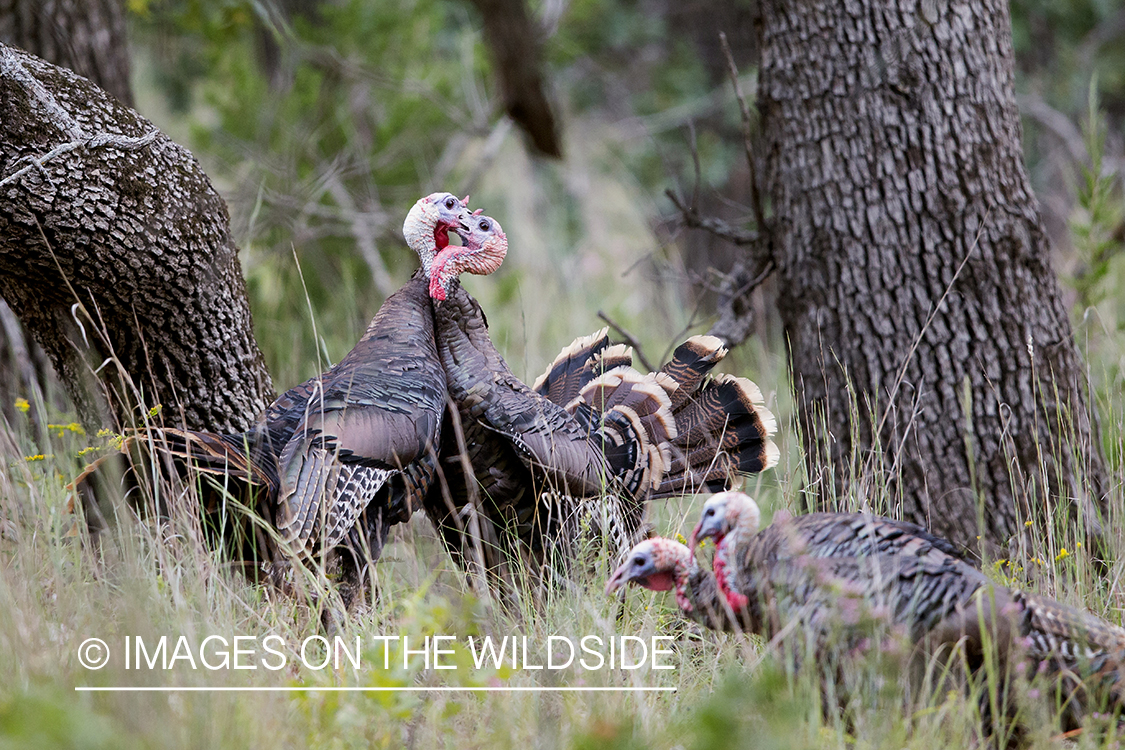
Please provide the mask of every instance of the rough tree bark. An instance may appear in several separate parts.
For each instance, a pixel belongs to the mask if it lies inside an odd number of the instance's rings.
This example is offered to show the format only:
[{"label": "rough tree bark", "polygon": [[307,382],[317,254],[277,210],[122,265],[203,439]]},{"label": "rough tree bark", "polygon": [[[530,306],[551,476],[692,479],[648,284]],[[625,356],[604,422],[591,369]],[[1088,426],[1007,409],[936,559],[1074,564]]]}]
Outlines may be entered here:
[{"label": "rough tree bark", "polygon": [[17,46],[52,63],[69,69],[93,81],[129,107],[133,104],[127,43],[127,33],[122,0],[0,0],[0,42]]},{"label": "rough tree bark", "polygon": [[[127,44],[125,19],[121,0],[89,0],[85,2],[70,0],[0,0],[0,42],[19,47],[54,64],[71,69],[88,78],[126,104],[132,107],[132,91],[129,79],[130,62]],[[46,354],[28,335],[6,302],[0,301],[0,409],[11,424],[17,420],[15,399],[26,396],[31,405],[31,423],[41,427],[47,423],[37,415],[38,406],[48,397],[61,402],[59,385]],[[58,407],[67,408],[66,403],[56,403]]]},{"label": "rough tree bark", "polygon": [[[272,385],[252,332],[245,287],[224,204],[191,154],[88,80],[11,47],[0,45],[0,292],[51,357],[86,426],[105,423],[100,388],[90,387],[95,369],[110,395],[109,404],[120,425],[136,422],[138,395],[148,406],[163,404],[169,417],[192,429],[234,431],[246,428],[273,397]],[[121,365],[101,365],[112,354]],[[123,384],[118,372],[126,373],[132,384]]]},{"label": "rough tree bark", "polygon": [[1089,530],[1098,529],[1097,511],[1104,508],[1106,472],[1087,398],[1083,366],[1049,258],[1048,243],[1023,163],[1020,122],[1014,94],[1012,41],[1007,1],[858,0],[847,3],[762,0],[759,103],[764,194],[768,196],[770,253],[779,273],[780,312],[788,337],[801,426],[822,503],[838,489],[884,477],[904,517],[972,548],[981,534],[987,548],[1006,543],[1024,530],[1024,519],[1042,520],[1055,502],[1068,503]]}]

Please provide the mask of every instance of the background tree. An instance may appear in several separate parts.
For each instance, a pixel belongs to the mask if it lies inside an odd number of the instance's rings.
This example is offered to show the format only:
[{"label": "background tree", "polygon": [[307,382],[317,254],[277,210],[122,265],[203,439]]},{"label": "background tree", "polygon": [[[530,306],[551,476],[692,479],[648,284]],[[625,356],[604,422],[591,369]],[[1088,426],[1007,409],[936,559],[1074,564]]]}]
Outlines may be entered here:
[{"label": "background tree", "polygon": [[1059,503],[1092,532],[1105,505],[1106,471],[1087,394],[1087,380],[1050,258],[1050,247],[1023,162],[1020,121],[1014,92],[1012,42],[1007,3],[897,3],[880,0],[831,7],[765,0],[761,5],[758,107],[761,117],[762,190],[769,213],[758,208],[764,231],[749,253],[749,268],[777,267],[779,309],[789,347],[798,409],[815,505],[838,506],[849,491],[868,503],[885,485],[892,512],[970,547],[982,536],[994,549],[1024,530],[1026,521],[1046,522]]},{"label": "background tree", "polygon": [[[0,4],[0,42],[19,47],[52,63],[72,70],[88,78],[129,106],[134,106],[130,80],[130,62],[124,10],[121,0],[92,0],[85,2],[70,0],[3,0]],[[16,399],[28,396],[29,408],[37,410],[45,405],[45,400],[61,392],[45,352],[25,330],[6,302],[0,301],[0,408],[10,421],[15,418]],[[43,427],[49,420],[34,418],[34,423]],[[59,411],[67,408],[66,403],[52,403]]]}]

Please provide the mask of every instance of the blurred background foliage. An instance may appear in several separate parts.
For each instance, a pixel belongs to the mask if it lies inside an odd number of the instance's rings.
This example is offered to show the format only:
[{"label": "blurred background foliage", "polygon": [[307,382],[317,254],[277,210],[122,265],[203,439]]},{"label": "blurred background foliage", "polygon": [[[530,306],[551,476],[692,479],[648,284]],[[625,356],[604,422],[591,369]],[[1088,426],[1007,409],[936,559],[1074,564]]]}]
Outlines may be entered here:
[{"label": "blurred background foliage", "polygon": [[[563,138],[563,161],[535,158],[503,110],[481,29],[485,20],[469,0],[128,0],[138,109],[194,151],[228,201],[250,288],[258,338],[280,391],[336,361],[351,347],[384,297],[406,280],[416,260],[402,245],[400,223],[412,201],[437,188],[467,193],[505,226],[512,245],[505,267],[494,278],[467,282],[489,312],[493,334],[519,374],[533,378],[566,341],[602,326],[599,309],[636,335],[653,361],[687,333],[707,330],[716,289],[738,250],[706,234],[681,232],[665,189],[695,196],[702,211],[743,227],[752,223],[740,122],[717,32],[727,32],[748,98],[754,98],[754,0],[542,0],[531,7],[543,30],[545,71]],[[1016,0],[1011,7],[1027,162],[1056,248],[1056,266],[1070,286],[1076,321],[1101,338],[1125,322],[1120,251],[1125,245],[1121,187],[1125,164],[1125,0]],[[734,357],[734,369],[769,383],[785,399],[784,347],[766,284],[756,295],[757,338]],[[1118,384],[1122,352],[1115,339],[1105,353],[1103,386]]]}]

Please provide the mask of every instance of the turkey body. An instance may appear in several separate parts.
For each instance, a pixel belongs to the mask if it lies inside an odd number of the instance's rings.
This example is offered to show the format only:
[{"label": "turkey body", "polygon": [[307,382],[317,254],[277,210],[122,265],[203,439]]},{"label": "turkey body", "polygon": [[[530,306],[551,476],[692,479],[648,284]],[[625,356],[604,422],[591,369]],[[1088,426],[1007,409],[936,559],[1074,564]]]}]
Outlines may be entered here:
[{"label": "turkey body", "polygon": [[481,306],[455,281],[445,301],[435,304],[435,333],[440,359],[445,369],[451,402],[444,431],[440,476],[425,503],[453,556],[463,562],[479,557],[482,568],[505,578],[508,559],[518,559],[523,569],[536,570],[553,555],[558,564],[550,569],[564,572],[575,555],[576,542],[588,532],[607,535],[616,554],[628,549],[640,533],[646,501],[707,488],[726,488],[739,471],[761,471],[777,461],[777,449],[769,439],[776,427],[752,382],[725,376],[704,383],[704,377],[725,352],[718,340],[700,336],[684,344],[663,371],[645,376],[632,369],[632,356],[624,346],[611,346],[605,332],[578,339],[559,356],[532,388],[516,377],[491,342]]},{"label": "turkey body", "polygon": [[336,546],[352,531],[361,514],[367,513],[364,527],[376,534],[368,541],[377,560],[388,526],[405,520],[418,508],[434,477],[447,386],[434,341],[433,324],[425,275],[418,271],[404,287],[388,297],[355,347],[332,369],[286,392],[269,408],[253,439],[262,456],[277,456],[278,494],[274,507],[274,522],[286,541],[310,549]]},{"label": "turkey body", "polygon": [[[342,564],[341,578],[351,587],[344,598],[352,600],[364,566],[379,558],[390,526],[408,519],[433,483],[446,397],[446,381],[434,341],[432,314],[425,275],[419,270],[406,285],[386,299],[356,346],[335,367],[284,392],[267,410],[257,425],[245,433],[225,435],[168,428],[146,430],[124,441],[123,452],[158,455],[169,476],[183,474],[185,463],[212,480],[201,484],[205,526],[249,572],[264,562],[278,563],[292,555]],[[92,485],[101,480],[102,459],[88,467],[73,483],[89,515],[97,508]],[[280,541],[228,509],[228,496],[245,503],[277,530]],[[126,474],[127,486],[143,481],[132,468]],[[132,459],[131,466],[145,466],[148,458]]]},{"label": "turkey body", "polygon": [[[446,300],[435,306],[434,315],[438,355],[446,373],[450,399],[441,452],[441,480],[432,487],[425,506],[454,558],[464,563],[481,554],[484,569],[503,577],[512,554],[529,562],[544,555],[548,540],[556,537],[564,522],[559,509],[539,500],[550,484],[569,494],[597,494],[610,476],[606,460],[589,442],[592,431],[569,416],[562,407],[536,393],[514,375],[489,338],[483,310],[460,284],[455,281]],[[480,547],[475,546],[471,534],[479,535]]]},{"label": "turkey body", "polygon": [[[897,559],[922,559],[934,552],[951,560],[961,560],[961,551],[949,542],[912,523],[861,513],[811,513],[778,520],[739,545],[724,565],[724,572],[733,590],[752,601],[760,599],[754,582],[762,575],[795,558],[811,559],[828,558],[860,559],[865,557],[890,555]],[[727,605],[711,571],[695,565],[691,573],[691,597],[695,605],[690,616],[712,629],[729,631],[738,629],[763,634],[764,622],[759,619],[737,623],[730,619],[733,610]],[[757,610],[733,613],[739,616],[761,614]]]},{"label": "turkey body", "polygon": [[[911,524],[862,514],[819,513],[782,520],[716,556],[714,576],[695,565],[689,570],[687,592],[694,618],[713,629],[745,630],[775,641],[795,662],[810,658],[823,668],[834,670],[838,681],[849,671],[848,658],[895,643],[913,656],[913,667],[920,670],[920,661],[959,648],[971,673],[982,670],[991,648],[1004,683],[1001,709],[1014,717],[1014,695],[1006,680],[1017,673],[1046,681],[1064,730],[1077,729],[1093,711],[1111,715],[1125,708],[1125,691],[1120,683],[1125,665],[1125,629],[1046,597],[1000,586],[959,556],[955,547]],[[729,590],[725,598],[715,580],[724,576]],[[985,717],[993,708],[982,704]]]}]

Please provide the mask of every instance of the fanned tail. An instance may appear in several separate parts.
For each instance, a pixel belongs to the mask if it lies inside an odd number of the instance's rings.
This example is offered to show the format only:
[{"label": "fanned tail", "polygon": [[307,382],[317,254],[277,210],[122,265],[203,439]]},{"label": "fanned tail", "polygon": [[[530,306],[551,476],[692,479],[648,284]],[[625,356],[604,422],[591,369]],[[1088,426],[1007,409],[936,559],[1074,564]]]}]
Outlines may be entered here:
[{"label": "fanned tail", "polygon": [[610,345],[607,327],[593,334],[577,338],[570,344],[563,348],[546,370],[534,383],[532,390],[544,396],[554,403],[562,405],[572,401],[593,376],[593,359]]},{"label": "fanned tail", "polygon": [[776,420],[765,406],[760,389],[748,379],[721,374],[711,377],[711,371],[728,353],[720,338],[695,335],[676,348],[670,361],[654,374],[642,375],[632,368],[632,350],[622,345],[609,345],[605,328],[566,347],[536,383],[536,390],[564,408],[591,431],[626,492],[639,500],[732,488],[739,474],[757,473],[776,465],[780,453],[770,437],[776,433]]},{"label": "fanned tail", "polygon": [[579,415],[588,410],[594,429],[591,439],[598,443],[612,474],[628,495],[642,499],[647,496],[648,490],[660,482],[666,465],[671,459],[670,441],[676,436],[677,432],[668,394],[657,382],[653,375],[643,375],[629,366],[618,366],[590,380],[575,399],[565,407],[568,412]]},{"label": "fanned tail", "polygon": [[771,438],[776,432],[776,420],[766,407],[760,389],[749,379],[722,374],[708,378],[710,371],[727,353],[718,337],[696,335],[676,349],[670,362],[657,373],[656,380],[668,393],[672,405],[676,431],[670,445],[671,456],[661,481],[654,486],[652,499],[705,491],[716,492],[731,488],[740,474],[758,473],[777,464],[781,454]]},{"label": "fanned tail", "polygon": [[704,335],[692,337],[677,347],[670,361],[663,366],[656,376],[671,398],[673,410],[679,410],[690,397],[694,394],[713,367],[726,356],[728,350],[717,337]]}]

